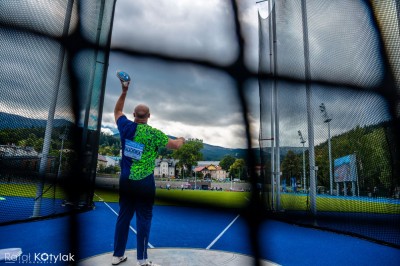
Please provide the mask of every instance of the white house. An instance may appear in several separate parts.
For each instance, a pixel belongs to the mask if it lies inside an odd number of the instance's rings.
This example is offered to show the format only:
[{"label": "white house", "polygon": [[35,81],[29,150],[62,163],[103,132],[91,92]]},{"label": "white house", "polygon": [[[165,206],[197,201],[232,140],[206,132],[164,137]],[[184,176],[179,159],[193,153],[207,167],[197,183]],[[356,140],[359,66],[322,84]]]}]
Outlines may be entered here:
[{"label": "white house", "polygon": [[107,161],[107,165],[106,165],[107,167],[112,166],[119,166],[120,164],[121,157],[113,156],[104,156]]},{"label": "white house", "polygon": [[97,171],[101,168],[106,168],[107,166],[107,160],[105,156],[98,154],[97,161]]},{"label": "white house", "polygon": [[170,159],[156,159],[155,162],[154,176],[162,178],[162,177],[167,178],[171,178],[175,177],[175,171],[178,160]]}]

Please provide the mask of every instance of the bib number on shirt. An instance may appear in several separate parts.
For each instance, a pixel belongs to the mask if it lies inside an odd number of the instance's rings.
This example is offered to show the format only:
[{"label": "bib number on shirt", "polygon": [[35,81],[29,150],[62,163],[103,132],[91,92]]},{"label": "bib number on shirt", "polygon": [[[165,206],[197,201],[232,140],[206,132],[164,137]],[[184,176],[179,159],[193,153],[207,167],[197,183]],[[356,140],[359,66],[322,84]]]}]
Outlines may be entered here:
[{"label": "bib number on shirt", "polygon": [[128,139],[125,139],[125,144],[124,155],[135,160],[140,160],[142,156],[144,148],[145,147],[144,144],[138,143]]}]

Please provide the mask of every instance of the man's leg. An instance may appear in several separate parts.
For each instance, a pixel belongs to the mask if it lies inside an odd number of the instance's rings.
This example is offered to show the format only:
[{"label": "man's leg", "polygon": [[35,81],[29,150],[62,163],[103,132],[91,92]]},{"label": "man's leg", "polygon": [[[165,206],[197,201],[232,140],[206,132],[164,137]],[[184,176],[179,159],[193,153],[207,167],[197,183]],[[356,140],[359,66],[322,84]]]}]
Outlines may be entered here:
[{"label": "man's leg", "polygon": [[137,237],[137,260],[145,260],[148,258],[147,254],[147,250],[149,239],[152,217],[152,213],[154,202],[155,194],[155,190],[154,177],[151,175],[140,181],[141,190],[136,201]]},{"label": "man's leg", "polygon": [[130,223],[135,211],[134,206],[134,200],[132,197],[132,192],[131,187],[129,183],[133,181],[126,180],[120,182],[120,197],[119,202],[120,208],[115,229],[114,244],[114,252],[113,256],[120,257],[124,255],[128,238],[129,229]]}]

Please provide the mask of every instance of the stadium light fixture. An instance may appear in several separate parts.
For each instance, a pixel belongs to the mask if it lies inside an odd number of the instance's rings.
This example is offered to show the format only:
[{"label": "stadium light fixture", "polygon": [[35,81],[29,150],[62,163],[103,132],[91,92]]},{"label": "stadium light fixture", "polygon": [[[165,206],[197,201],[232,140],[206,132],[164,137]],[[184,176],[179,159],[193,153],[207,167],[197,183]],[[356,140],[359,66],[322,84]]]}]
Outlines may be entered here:
[{"label": "stadium light fixture", "polygon": [[262,19],[266,19],[270,16],[271,12],[272,8],[273,9],[275,2],[274,0],[259,0],[261,1],[256,1],[256,3],[258,6],[258,10],[259,14]]}]

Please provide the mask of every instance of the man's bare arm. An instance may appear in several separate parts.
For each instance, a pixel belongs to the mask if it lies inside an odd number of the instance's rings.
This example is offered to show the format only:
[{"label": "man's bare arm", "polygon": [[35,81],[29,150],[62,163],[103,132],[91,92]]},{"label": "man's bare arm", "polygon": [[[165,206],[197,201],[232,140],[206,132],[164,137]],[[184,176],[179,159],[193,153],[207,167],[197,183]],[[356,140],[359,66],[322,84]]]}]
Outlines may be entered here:
[{"label": "man's bare arm", "polygon": [[129,85],[129,82],[121,82],[122,88],[122,92],[116,103],[114,111],[114,113],[115,123],[121,116],[125,115],[123,113],[123,110],[127,93]]},{"label": "man's bare arm", "polygon": [[169,139],[167,145],[165,146],[169,149],[178,149],[185,143],[185,139],[182,137],[175,139]]}]

